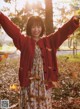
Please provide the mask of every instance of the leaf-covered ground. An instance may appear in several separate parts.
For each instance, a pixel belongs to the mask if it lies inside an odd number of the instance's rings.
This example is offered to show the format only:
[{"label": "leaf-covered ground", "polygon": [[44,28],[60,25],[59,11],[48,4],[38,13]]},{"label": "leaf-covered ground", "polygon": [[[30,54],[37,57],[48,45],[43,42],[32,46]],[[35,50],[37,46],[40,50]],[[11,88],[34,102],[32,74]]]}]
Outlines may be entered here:
[{"label": "leaf-covered ground", "polygon": [[67,56],[63,56],[59,58],[58,59],[59,75],[59,79],[60,87],[58,88],[53,89],[53,100],[54,98],[53,102],[53,105],[54,109],[80,109],[80,61],[79,59],[80,57],[71,58]]},{"label": "leaf-covered ground", "polygon": [[[53,109],[80,109],[80,61],[70,61],[70,58],[66,56],[65,58],[65,56],[61,58],[58,58],[59,75],[59,81],[60,87],[55,88],[54,87],[52,96],[53,98]],[[16,58],[8,58],[0,62],[0,100],[5,99],[9,99],[10,101],[10,106],[19,102],[20,90],[18,78],[19,59],[18,57]]]},{"label": "leaf-covered ground", "polygon": [[[18,102],[20,92],[19,91],[19,87],[18,74],[19,62],[19,58],[9,58],[0,62],[0,100],[7,99],[9,99],[10,103],[10,106]],[[14,85],[16,87],[11,87]]]}]

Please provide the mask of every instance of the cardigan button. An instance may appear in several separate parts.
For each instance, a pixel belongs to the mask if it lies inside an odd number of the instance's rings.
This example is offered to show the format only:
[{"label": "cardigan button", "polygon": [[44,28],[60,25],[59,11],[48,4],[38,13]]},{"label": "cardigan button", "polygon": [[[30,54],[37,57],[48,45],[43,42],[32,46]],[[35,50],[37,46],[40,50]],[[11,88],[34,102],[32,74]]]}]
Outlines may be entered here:
[{"label": "cardigan button", "polygon": [[44,61],[43,64],[44,65],[45,65]]},{"label": "cardigan button", "polygon": [[52,67],[48,66],[49,69],[52,69]]},{"label": "cardigan button", "polygon": [[43,54],[42,57],[43,58],[44,58]]},{"label": "cardigan button", "polygon": [[43,72],[46,73],[46,71]]}]

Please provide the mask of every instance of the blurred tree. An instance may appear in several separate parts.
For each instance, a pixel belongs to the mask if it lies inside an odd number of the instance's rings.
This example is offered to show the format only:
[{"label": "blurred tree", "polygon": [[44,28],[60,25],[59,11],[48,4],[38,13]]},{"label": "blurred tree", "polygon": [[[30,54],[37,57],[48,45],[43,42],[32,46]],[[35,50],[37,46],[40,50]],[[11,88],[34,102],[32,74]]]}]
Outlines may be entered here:
[{"label": "blurred tree", "polygon": [[17,11],[17,14],[14,14],[10,13],[10,15],[8,16],[10,16],[12,21],[17,25],[20,27],[22,33],[23,32],[25,31],[26,24],[28,17],[28,15],[24,14],[23,10],[19,11]]},{"label": "blurred tree", "polygon": [[[73,11],[74,15],[80,15],[80,0],[75,0],[77,1],[73,0],[72,0],[71,4],[70,4]],[[75,36],[71,38],[73,38],[73,43],[74,41],[74,37],[75,38],[77,42],[77,46],[80,41],[80,28],[78,28],[74,35]],[[73,44],[73,49],[74,47],[74,43]]]},{"label": "blurred tree", "polygon": [[[58,10],[60,14],[60,17],[57,17],[55,23],[56,21],[56,27],[54,28],[58,28],[58,27],[63,25],[68,19],[69,21],[70,15],[71,17],[74,10],[74,13],[77,8],[73,8],[77,6],[79,10],[79,0],[72,0],[73,2],[68,3],[70,7],[71,5],[70,9],[66,8],[65,9],[65,5],[64,6],[60,6],[59,7],[60,3],[61,0],[53,7],[53,5],[52,0],[44,0],[45,8],[43,8],[41,2],[39,1],[35,3],[29,4],[28,0],[27,0],[25,6],[22,10],[20,10],[14,9],[16,10],[16,14],[10,13],[10,16],[14,23],[16,23],[21,29],[21,31],[25,31],[25,27],[28,17],[30,17],[32,15],[36,14],[42,17],[43,17],[43,20],[45,17],[46,32],[48,34],[54,31],[53,26],[53,10],[55,15],[55,13],[58,14],[54,11],[56,10]],[[10,3],[11,3],[12,0],[4,0],[5,2]],[[14,0],[15,4],[15,9],[16,7],[16,0]],[[67,3],[65,0],[63,4],[65,4]],[[3,11],[6,11],[6,8],[4,8],[5,10]],[[80,13],[80,10],[77,12]],[[8,8],[7,10],[9,10]],[[53,1],[54,3],[54,0]],[[54,9],[55,7],[55,10]]]},{"label": "blurred tree", "polygon": [[[43,8],[41,2],[39,1],[35,3],[29,4],[29,2],[27,1],[24,8],[21,10],[17,10],[15,6],[16,13],[15,11],[16,14],[10,13],[10,15],[9,15],[14,23],[16,23],[21,29],[21,31],[25,31],[25,27],[26,23],[24,22],[27,22],[28,17],[32,16],[33,15],[38,15],[42,17],[44,19],[45,18],[46,32],[48,34],[52,32],[53,32],[53,13],[52,0],[47,1],[49,0],[45,0],[45,5],[46,5],[45,9]],[[11,3],[12,0],[4,0],[5,2],[10,3]],[[13,1],[16,2],[16,0]]]},{"label": "blurred tree", "polygon": [[10,3],[11,3],[11,0],[4,0],[5,2]]},{"label": "blurred tree", "polygon": [[46,34],[49,34],[54,31],[53,28],[53,11],[52,0],[45,0],[45,20],[46,30]]},{"label": "blurred tree", "polygon": [[42,16],[44,15],[45,10],[42,6],[42,5],[41,1],[35,2],[37,3],[34,2],[30,4],[29,1],[27,1],[25,7],[25,12],[32,15],[36,14]]},{"label": "blurred tree", "polygon": [[77,1],[73,0],[72,1],[70,4],[71,6],[74,10],[79,10],[80,8],[80,0],[75,0]]},{"label": "blurred tree", "polygon": [[[25,31],[25,28],[27,20],[30,16],[34,15],[38,15],[42,17],[44,17],[44,13],[45,11],[43,7],[42,6],[41,2],[40,1],[36,3],[30,4],[29,3],[28,1],[27,1],[24,7],[25,8],[20,9],[22,10],[17,10],[16,7],[16,5],[15,5],[15,13],[10,13],[10,15],[9,15],[12,21],[16,24],[21,28],[21,31]],[[16,1],[17,0],[13,0],[15,1],[15,4],[16,4]]]},{"label": "blurred tree", "polygon": [[5,38],[2,31],[0,31],[0,47],[2,47],[5,40]]}]

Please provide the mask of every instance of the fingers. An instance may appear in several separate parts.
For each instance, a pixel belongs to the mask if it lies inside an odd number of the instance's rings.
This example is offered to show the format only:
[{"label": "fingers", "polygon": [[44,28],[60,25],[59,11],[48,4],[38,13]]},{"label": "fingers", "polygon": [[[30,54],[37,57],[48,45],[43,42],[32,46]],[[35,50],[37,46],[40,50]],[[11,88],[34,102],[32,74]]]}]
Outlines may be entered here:
[{"label": "fingers", "polygon": [[55,88],[61,88],[61,86],[59,82],[52,82],[52,84],[53,84]]},{"label": "fingers", "polygon": [[73,17],[74,20],[79,21],[80,19],[80,15],[77,15]]},{"label": "fingers", "polygon": [[80,15],[76,17],[78,18],[79,19],[80,19]]}]

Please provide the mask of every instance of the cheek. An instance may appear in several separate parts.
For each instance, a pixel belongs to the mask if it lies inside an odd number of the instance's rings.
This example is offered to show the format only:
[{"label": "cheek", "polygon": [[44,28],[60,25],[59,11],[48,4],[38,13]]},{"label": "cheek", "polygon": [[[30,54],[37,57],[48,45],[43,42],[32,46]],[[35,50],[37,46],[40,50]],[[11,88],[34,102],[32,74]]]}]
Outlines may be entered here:
[{"label": "cheek", "polygon": [[31,29],[31,34],[34,33],[35,30],[33,29]]},{"label": "cheek", "polygon": [[42,28],[41,29],[40,27],[39,32],[42,32]]}]

